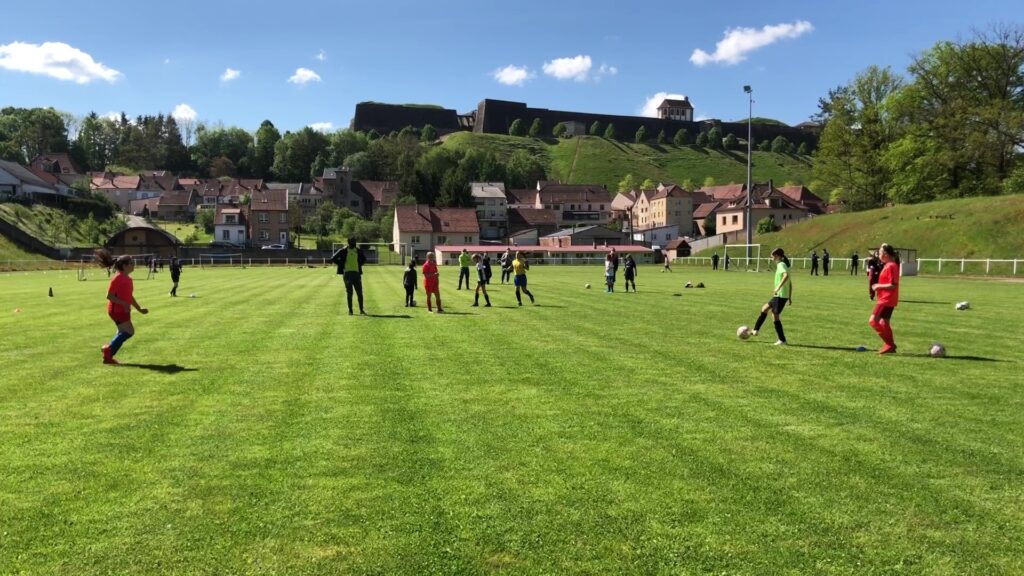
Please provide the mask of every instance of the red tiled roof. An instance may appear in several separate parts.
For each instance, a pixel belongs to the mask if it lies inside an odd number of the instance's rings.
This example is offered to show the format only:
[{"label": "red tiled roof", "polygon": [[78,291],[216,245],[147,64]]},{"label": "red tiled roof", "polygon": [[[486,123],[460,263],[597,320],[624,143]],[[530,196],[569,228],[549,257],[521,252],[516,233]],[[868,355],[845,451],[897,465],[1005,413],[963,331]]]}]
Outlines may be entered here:
[{"label": "red tiled roof", "polygon": [[611,197],[609,193],[603,186],[591,184],[564,184],[548,183],[541,186],[538,192],[541,204],[575,202],[593,202],[610,203]]},{"label": "red tiled roof", "polygon": [[509,227],[518,230],[524,228],[533,228],[543,226],[557,226],[557,215],[556,211],[547,209],[525,208],[510,208],[508,212]]},{"label": "red tiled roof", "polygon": [[596,247],[592,245],[550,246],[533,245],[529,246],[519,245],[512,246],[496,245],[438,245],[434,250],[444,253],[457,253],[465,249],[471,253],[476,252],[503,252],[508,247],[512,253],[517,251],[528,252],[580,253],[607,253],[613,248],[620,253],[648,253],[653,252],[652,248],[638,245],[600,245]]},{"label": "red tiled roof", "polygon": [[726,185],[705,187],[699,190],[701,192],[717,201],[724,201],[731,200],[744,194],[745,190],[745,184],[732,184]]},{"label": "red tiled roof", "polygon": [[506,191],[507,200],[508,204],[535,204],[537,191],[533,189],[511,189]]},{"label": "red tiled roof", "polygon": [[789,198],[808,207],[812,212],[819,213],[823,213],[825,209],[825,202],[804,186],[801,185],[797,186],[784,186],[778,189]]},{"label": "red tiled roof", "polygon": [[33,163],[26,168],[34,175],[48,184],[55,184],[62,183],[55,173],[48,172],[38,168],[36,164]]},{"label": "red tiled roof", "polygon": [[412,232],[439,233],[479,233],[479,225],[475,208],[437,208],[419,204],[413,205],[398,205],[395,212],[399,228],[404,233]]},{"label": "red tiled roof", "polygon": [[660,109],[670,107],[679,107],[693,109],[692,104],[688,100],[668,99],[664,99],[658,107]]},{"label": "red tiled roof", "polygon": [[138,199],[129,201],[129,214],[133,215],[142,213],[144,207],[148,207],[150,213],[158,212],[161,199],[160,197],[152,197],[154,198]]},{"label": "red tiled roof", "polygon": [[675,185],[673,185],[657,191],[650,199],[651,201],[669,197],[678,198],[686,197],[688,194],[684,189]]},{"label": "red tiled roof", "polygon": [[176,189],[178,184],[176,176],[170,175],[157,175],[152,173],[147,175],[142,175],[140,183],[140,189],[149,190],[155,190],[170,191]]},{"label": "red tiled roof", "polygon": [[268,190],[256,190],[252,192],[251,199],[251,209],[254,211],[288,211],[288,197],[286,189],[270,189]]},{"label": "red tiled roof", "polygon": [[190,189],[188,190],[178,190],[163,193],[160,197],[160,206],[188,206],[197,200],[197,194],[195,190]]},{"label": "red tiled roof", "polygon": [[372,198],[375,203],[385,206],[393,204],[397,198],[401,196],[401,190],[397,181],[356,180],[352,182],[353,191],[358,194],[362,193]]},{"label": "red tiled roof", "polygon": [[682,238],[677,238],[668,242],[665,247],[666,250],[677,250],[681,247],[689,247],[689,244]]},{"label": "red tiled roof", "polygon": [[702,203],[694,210],[693,217],[695,219],[700,219],[705,218],[715,212],[720,205],[720,203],[711,201],[713,202],[706,202]]},{"label": "red tiled roof", "polygon": [[45,171],[47,167],[55,164],[59,165],[60,173],[73,174],[82,174],[81,170],[66,151],[60,153],[49,153],[37,155],[30,163],[31,166],[39,169]]}]

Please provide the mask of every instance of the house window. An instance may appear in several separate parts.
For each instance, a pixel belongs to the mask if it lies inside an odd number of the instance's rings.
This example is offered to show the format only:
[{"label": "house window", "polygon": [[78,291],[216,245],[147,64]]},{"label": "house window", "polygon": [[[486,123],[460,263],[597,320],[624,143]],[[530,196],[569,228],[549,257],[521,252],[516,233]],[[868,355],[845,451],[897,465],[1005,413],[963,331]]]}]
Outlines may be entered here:
[{"label": "house window", "polygon": [[269,215],[265,212],[261,212],[259,213],[258,214],[258,219],[259,223],[263,224],[267,224],[269,221]]},{"label": "house window", "polygon": [[447,237],[445,236],[439,236],[438,239],[438,244],[447,244]]},{"label": "house window", "polygon": [[350,206],[356,208],[360,207],[359,206],[359,201],[357,200],[354,200],[350,201]]},{"label": "house window", "polygon": [[225,241],[230,241],[230,231],[228,230],[223,230],[222,233],[222,239]]},{"label": "house window", "polygon": [[738,224],[738,215],[733,215],[732,218],[732,224]]},{"label": "house window", "polygon": [[226,215],[225,218],[225,224],[235,224],[235,216],[233,215]]},{"label": "house window", "polygon": [[465,236],[464,238],[464,242],[467,244],[472,244],[473,241],[472,236]]},{"label": "house window", "polygon": [[722,216],[722,225],[725,225],[727,223],[727,219],[726,216]]},{"label": "house window", "polygon": [[260,230],[260,240],[269,240],[270,236],[270,235],[268,230],[262,229],[264,230]]},{"label": "house window", "polygon": [[279,215],[279,223],[282,224],[287,224],[287,213],[282,211]]},{"label": "house window", "polygon": [[602,203],[599,207],[600,212],[601,211],[604,211],[605,208],[603,204]]},{"label": "house window", "polygon": [[418,236],[412,236],[410,240],[412,244],[413,243],[416,244],[420,243],[420,237]]}]

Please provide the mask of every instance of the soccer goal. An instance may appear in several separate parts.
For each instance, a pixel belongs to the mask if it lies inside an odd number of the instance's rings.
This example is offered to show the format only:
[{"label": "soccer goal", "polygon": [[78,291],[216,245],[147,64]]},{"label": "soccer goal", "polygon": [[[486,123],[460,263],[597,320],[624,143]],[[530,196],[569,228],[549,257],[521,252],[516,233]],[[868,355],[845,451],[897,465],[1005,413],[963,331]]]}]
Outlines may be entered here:
[{"label": "soccer goal", "polygon": [[201,269],[228,267],[244,267],[245,261],[243,254],[201,254],[198,256]]},{"label": "soccer goal", "polygon": [[[362,250],[366,258],[367,264],[398,265],[404,265],[407,261],[407,244],[403,243],[358,243],[357,247]],[[347,243],[332,243],[332,255],[341,249],[347,247]]]},{"label": "soccer goal", "polygon": [[728,244],[723,246],[724,252],[722,265],[725,269],[734,270],[749,270],[760,271],[761,253],[761,244]]}]

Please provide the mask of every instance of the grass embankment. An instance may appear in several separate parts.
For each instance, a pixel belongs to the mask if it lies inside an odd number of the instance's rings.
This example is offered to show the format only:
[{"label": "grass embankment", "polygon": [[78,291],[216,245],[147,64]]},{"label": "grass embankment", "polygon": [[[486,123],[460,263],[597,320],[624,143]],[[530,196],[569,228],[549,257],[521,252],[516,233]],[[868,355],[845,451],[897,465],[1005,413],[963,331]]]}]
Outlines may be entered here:
[{"label": "grass embankment", "polygon": [[[66,231],[60,230],[57,225],[58,219],[69,214],[62,210],[38,204],[27,206],[16,203],[0,203],[0,218],[28,233],[43,242],[55,247],[86,246],[90,243],[78,226],[72,226]],[[82,219],[76,219],[79,225]]]},{"label": "grass embankment", "polygon": [[190,240],[189,244],[205,244],[213,241],[213,235],[205,231],[201,226],[194,223],[185,223],[174,221],[154,220],[153,224],[170,233],[175,236],[178,240],[184,243]]},{"label": "grass embankment", "polygon": [[[718,184],[739,183],[746,181],[746,152],[708,150],[692,146],[676,147],[670,143],[665,145],[629,143],[588,136],[559,140],[470,133],[455,133],[447,139],[444,145],[464,149],[476,147],[492,151],[504,157],[509,156],[517,150],[524,149],[542,160],[548,168],[549,179],[572,183],[604,184],[612,191],[626,174],[632,174],[638,184],[647,178],[657,181],[683,182],[687,178],[700,187],[708,176],[713,177]],[[809,158],[764,152],[753,152],[754,172],[757,181],[774,180],[777,186],[789,181],[807,184],[810,180],[811,163]]]},{"label": "grass embankment", "polygon": [[[199,297],[170,299],[168,277],[135,281],[137,299],[152,312],[135,318],[137,333],[118,355],[126,366],[101,366],[99,346],[114,334],[103,307],[107,277],[95,269],[89,282],[76,282],[74,272],[0,275],[0,364],[0,574],[153,574],[219,573],[338,574],[508,573],[513,574],[1019,574],[1024,572],[1024,433],[1019,372],[1024,355],[1024,322],[1020,284],[906,277],[894,322],[900,353],[890,358],[853,351],[859,343],[875,347],[862,278],[797,279],[795,304],[783,314],[791,347],[772,347],[772,326],[748,343],[734,338],[736,325],[750,323],[770,291],[771,275],[689,269],[669,275],[642,266],[638,294],[604,294],[601,267],[533,267],[529,281],[540,305],[516,308],[511,287],[493,286],[493,308],[471,308],[471,293],[455,291],[456,269],[441,270],[447,315],[432,315],[403,307],[400,267],[366,268],[367,317],[345,315],[342,283],[332,269],[185,269],[180,292]],[[946,343],[951,357],[939,360],[922,355],[933,339]],[[967,295],[974,309],[956,313],[952,304]],[[707,282],[706,290],[682,290],[685,280]]]},{"label": "grass embankment", "polygon": [[755,241],[767,246],[783,246],[787,252],[799,256],[807,255],[813,250],[826,248],[836,257],[844,257],[856,250],[863,256],[869,247],[876,247],[884,241],[900,247],[915,248],[921,258],[1024,258],[1024,195],[1002,196],[947,200],[914,205],[902,205],[862,212],[821,216],[800,222],[775,233],[757,236]]}]

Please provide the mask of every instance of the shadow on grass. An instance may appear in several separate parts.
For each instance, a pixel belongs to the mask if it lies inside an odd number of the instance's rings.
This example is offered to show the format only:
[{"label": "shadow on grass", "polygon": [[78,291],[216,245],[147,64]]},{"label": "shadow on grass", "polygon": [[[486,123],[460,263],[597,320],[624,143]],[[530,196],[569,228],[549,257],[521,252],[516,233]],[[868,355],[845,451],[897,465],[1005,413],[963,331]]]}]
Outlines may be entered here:
[{"label": "shadow on grass", "polygon": [[176,374],[182,372],[197,371],[197,368],[188,368],[180,366],[176,364],[165,364],[167,365],[156,364],[120,363],[120,366],[144,369],[167,374]]},{"label": "shadow on grass", "polygon": [[952,302],[936,301],[916,300],[901,300],[902,303],[919,304],[944,305],[950,305],[954,303]]},{"label": "shadow on grass", "polygon": [[411,319],[412,316],[405,314],[367,314],[368,317],[373,318],[396,319]]},{"label": "shadow on grass", "polygon": [[446,316],[457,316],[474,315],[478,315],[470,312],[455,312],[446,310],[439,315]]},{"label": "shadow on grass", "polygon": [[[840,351],[849,352],[872,353],[872,355],[877,355],[876,351],[871,349],[865,350],[860,350],[856,347],[832,346],[808,344],[789,344],[788,347],[793,348],[803,348]],[[1009,362],[1008,360],[969,355],[948,355],[934,359],[939,360],[959,360],[985,362]],[[933,358],[929,354],[923,353],[909,353],[898,352],[893,356],[898,357]],[[771,344],[767,342],[757,342],[760,344]]]}]

